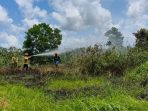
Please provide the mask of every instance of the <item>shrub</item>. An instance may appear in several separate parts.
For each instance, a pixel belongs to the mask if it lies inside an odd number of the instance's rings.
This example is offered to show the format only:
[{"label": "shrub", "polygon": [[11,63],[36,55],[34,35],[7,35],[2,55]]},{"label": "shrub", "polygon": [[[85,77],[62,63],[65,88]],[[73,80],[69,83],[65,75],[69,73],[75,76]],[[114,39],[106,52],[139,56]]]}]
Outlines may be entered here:
[{"label": "shrub", "polygon": [[18,57],[20,58],[22,54],[22,53],[21,49],[18,49],[14,47],[6,48],[4,48],[0,47],[0,65],[1,67],[6,66],[10,66],[11,63],[11,59],[14,54]]},{"label": "shrub", "polygon": [[78,67],[79,67],[80,72],[83,74],[95,75],[99,75],[105,73],[110,73],[113,75],[119,76],[123,75],[126,70],[130,68],[134,68],[134,67],[139,65],[143,63],[148,60],[148,52],[142,50],[137,48],[134,48],[126,49],[126,51],[124,52],[117,51],[115,48],[109,49],[102,49],[102,47],[98,45],[93,46],[95,47],[90,47],[83,49],[83,53],[76,55],[78,56],[73,57],[72,64]]}]

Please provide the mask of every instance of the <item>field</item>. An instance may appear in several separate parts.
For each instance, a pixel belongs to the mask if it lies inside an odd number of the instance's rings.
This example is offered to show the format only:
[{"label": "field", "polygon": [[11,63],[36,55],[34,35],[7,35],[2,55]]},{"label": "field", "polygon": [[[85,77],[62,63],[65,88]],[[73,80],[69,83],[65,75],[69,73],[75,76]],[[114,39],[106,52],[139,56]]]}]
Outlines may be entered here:
[{"label": "field", "polygon": [[[65,75],[60,72],[55,72],[57,74],[52,74],[52,72],[45,77],[46,79],[42,80],[44,77],[40,79],[36,76],[31,73],[26,73],[22,75],[1,75],[2,81],[1,79],[0,92],[0,104],[1,110],[10,111],[148,111],[148,105],[147,98],[143,98],[141,97],[143,93],[147,94],[147,87],[142,87],[134,85],[133,87],[129,85],[133,85],[130,81],[131,76],[127,76],[119,78],[113,78],[106,75],[97,77],[89,76],[85,76]],[[145,63],[143,67],[147,67],[148,63]],[[134,72],[134,71],[138,69],[134,69],[133,72],[131,70],[130,74]]]},{"label": "field", "polygon": [[[126,62],[127,68],[124,65],[125,61],[125,56],[119,56],[114,53],[107,54],[100,56],[99,54],[99,60],[97,57],[98,55],[94,55],[93,61],[89,58],[89,54],[87,57],[83,57],[79,56],[71,57],[72,62],[68,63],[63,61],[63,64],[60,64],[59,68],[55,68],[52,64],[36,66],[32,64],[32,69],[28,71],[23,71],[19,68],[14,69],[5,66],[0,68],[0,111],[148,111],[148,62],[144,60],[140,63],[138,61],[137,57],[142,57],[138,55],[135,57],[137,60],[135,63],[129,61],[128,64],[133,64],[133,67],[129,67]],[[117,61],[122,59],[119,64],[110,62],[106,58],[104,61],[104,57],[109,57],[113,61]],[[127,70],[120,69],[119,66],[123,66]],[[93,68],[89,70],[85,68],[90,68],[93,64]],[[114,68],[114,67],[118,70],[109,70]],[[108,64],[105,64],[106,60]],[[132,58],[133,61],[133,56],[133,53]],[[126,59],[129,60],[129,58]],[[85,72],[88,71],[88,73]]]}]

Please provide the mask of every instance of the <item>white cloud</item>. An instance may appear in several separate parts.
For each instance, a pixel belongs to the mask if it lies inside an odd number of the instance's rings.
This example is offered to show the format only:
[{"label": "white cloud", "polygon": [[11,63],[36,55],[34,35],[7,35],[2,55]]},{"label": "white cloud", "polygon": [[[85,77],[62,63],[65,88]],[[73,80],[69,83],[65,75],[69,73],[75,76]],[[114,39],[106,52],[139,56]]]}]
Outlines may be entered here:
[{"label": "white cloud", "polygon": [[129,18],[128,22],[129,21],[138,28],[145,27],[147,27],[148,13],[148,4],[147,0],[130,0],[128,1],[129,3],[128,2],[129,5],[127,13],[127,16],[129,17],[128,20]]},{"label": "white cloud", "polygon": [[8,26],[8,30],[10,31],[6,31],[12,34],[18,35],[19,34],[20,34],[25,31],[25,28],[20,25],[11,24]]},{"label": "white cloud", "polygon": [[106,40],[106,39],[104,36],[104,32],[109,29],[112,25],[112,19],[110,11],[102,7],[100,0],[57,0],[49,0],[49,3],[53,5],[54,10],[52,13],[52,17],[58,22],[61,29],[64,34],[63,35],[63,39],[61,47],[68,48],[75,48],[82,47],[94,44],[99,42],[103,44]]},{"label": "white cloud", "polygon": [[27,27],[31,28],[34,24],[38,24],[39,22],[39,20],[37,19],[29,19],[25,18],[23,21],[23,23],[27,25]]},{"label": "white cloud", "polygon": [[23,30],[23,28],[19,26],[14,24],[13,21],[13,19],[8,16],[8,13],[5,8],[3,8],[0,4],[0,24],[1,22],[0,26],[3,28],[5,28],[5,32],[6,31],[10,33],[18,33]]},{"label": "white cloud", "polygon": [[11,18],[10,19],[7,12],[0,4],[0,22],[3,23],[12,23],[13,21]]},{"label": "white cloud", "polygon": [[4,47],[17,46],[18,48],[19,44],[17,39],[14,35],[10,35],[5,32],[0,32],[0,42],[1,40],[0,45],[2,47]]},{"label": "white cloud", "polygon": [[39,0],[15,0],[18,5],[23,13],[24,17],[23,23],[26,25],[27,23],[28,27],[30,27],[36,23],[40,22],[38,21],[43,21],[45,22],[47,20],[48,16],[48,12],[46,10],[42,9],[41,10],[38,6],[34,6],[34,2]]},{"label": "white cloud", "polygon": [[57,20],[60,24],[62,29],[69,30],[75,30],[73,31],[84,29],[90,27],[94,27],[96,29],[105,29],[111,26],[112,25],[112,21],[111,14],[108,10],[102,7],[100,3],[100,0],[65,0],[53,0],[52,3],[54,7],[55,11],[52,14],[53,18]]},{"label": "white cloud", "polygon": [[20,47],[20,42],[18,42],[18,37],[16,37],[16,35],[20,35],[22,32],[23,30],[24,32],[24,28],[13,23],[13,19],[9,17],[8,13],[6,9],[0,5],[0,26],[1,30],[0,35],[0,46],[7,47],[13,46]]},{"label": "white cloud", "polygon": [[137,30],[139,30],[141,28],[148,28],[148,21],[147,23],[148,17],[148,4],[147,0],[129,0],[127,1],[128,5],[127,12],[126,11],[126,16],[119,20],[121,21],[117,24],[119,27],[119,28],[122,32],[125,38],[124,39],[124,45],[132,45],[132,47],[135,43],[135,39],[136,39],[132,33],[137,32]]},{"label": "white cloud", "polygon": [[132,17],[137,18],[142,16],[146,14],[148,14],[147,12],[148,10],[148,4],[147,0],[129,0],[129,5],[127,15]]},{"label": "white cloud", "polygon": [[138,17],[139,16],[141,12],[143,12],[141,5],[140,7],[141,3],[141,0],[137,1],[139,0],[136,0],[136,2],[132,0],[129,0],[129,5],[127,15],[131,16],[132,17]]}]

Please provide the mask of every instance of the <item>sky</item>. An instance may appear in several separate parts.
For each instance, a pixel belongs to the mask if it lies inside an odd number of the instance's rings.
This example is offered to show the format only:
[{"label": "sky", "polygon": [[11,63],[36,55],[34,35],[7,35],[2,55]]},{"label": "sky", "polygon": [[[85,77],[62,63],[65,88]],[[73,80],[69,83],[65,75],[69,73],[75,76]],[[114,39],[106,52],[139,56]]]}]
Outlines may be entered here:
[{"label": "sky", "polygon": [[59,28],[61,31],[63,36],[62,43],[59,48],[77,48],[92,45],[97,43],[100,44],[105,44],[108,38],[104,36],[104,33],[112,27],[117,27],[124,37],[124,45],[126,46],[134,44],[135,40],[134,36],[131,33],[136,32],[141,28],[148,28],[148,4],[147,0],[0,0],[0,47],[4,47],[9,48],[7,47],[14,46],[20,48],[22,48],[23,43],[25,35],[25,32],[35,24],[44,23],[50,24],[51,28]]}]

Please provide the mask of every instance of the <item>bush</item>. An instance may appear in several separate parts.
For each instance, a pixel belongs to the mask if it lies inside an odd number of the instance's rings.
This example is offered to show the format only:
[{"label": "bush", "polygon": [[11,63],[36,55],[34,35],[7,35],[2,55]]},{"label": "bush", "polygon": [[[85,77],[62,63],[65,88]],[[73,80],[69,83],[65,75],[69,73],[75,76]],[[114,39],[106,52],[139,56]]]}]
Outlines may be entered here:
[{"label": "bush", "polygon": [[128,79],[132,81],[139,82],[146,81],[144,82],[148,81],[148,62],[145,63],[137,67],[133,70],[128,73],[126,77],[126,79]]},{"label": "bush", "polygon": [[131,48],[133,49],[129,49],[126,55],[127,55],[127,63],[129,67],[134,67],[139,65],[147,61],[148,59],[148,52],[145,50],[144,50],[137,48]]},{"label": "bush", "polygon": [[16,47],[4,48],[0,47],[0,67],[6,66],[10,66],[11,62],[11,58],[12,58],[14,54],[18,57],[20,58],[22,54],[22,50],[20,49],[14,48]]},{"label": "bush", "polygon": [[81,71],[85,74],[85,73],[98,75],[100,74],[109,72],[116,75],[118,74],[122,74],[125,68],[125,64],[126,66],[125,61],[126,57],[123,56],[125,55],[119,54],[116,50],[112,49],[114,50],[108,50],[104,52],[95,52],[95,54],[88,55],[84,58],[82,59],[84,59],[82,63],[84,64],[80,66],[82,66],[81,69],[82,67]]},{"label": "bush", "polygon": [[116,48],[110,49],[106,49],[108,50],[102,49],[102,47],[98,45],[93,46],[95,47],[89,47],[84,50],[83,48],[83,53],[79,54],[74,58],[73,56],[73,59],[72,64],[78,67],[79,67],[80,72],[83,74],[95,75],[99,75],[105,73],[110,73],[113,75],[119,76],[123,75],[126,70],[130,68],[134,68],[134,67],[139,65],[143,63],[148,60],[148,52],[144,51],[140,49],[134,48],[126,49],[126,51],[124,52],[120,52],[115,49]]}]

